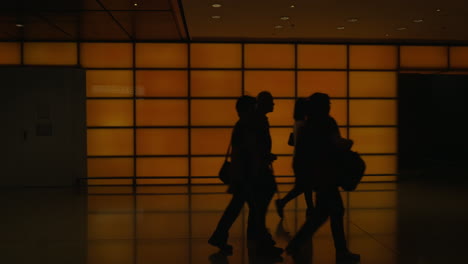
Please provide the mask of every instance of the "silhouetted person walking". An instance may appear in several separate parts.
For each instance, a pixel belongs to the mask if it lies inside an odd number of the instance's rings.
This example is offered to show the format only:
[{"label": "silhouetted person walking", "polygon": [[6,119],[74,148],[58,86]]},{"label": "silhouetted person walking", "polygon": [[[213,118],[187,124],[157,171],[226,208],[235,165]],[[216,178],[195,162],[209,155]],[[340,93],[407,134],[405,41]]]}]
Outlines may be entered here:
[{"label": "silhouetted person walking", "polygon": [[341,138],[339,130],[336,121],[329,115],[330,109],[330,100],[328,94],[316,93],[309,97],[310,102],[307,113],[307,120],[303,131],[297,139],[296,152],[293,163],[301,170],[310,174],[307,178],[307,188],[305,192],[310,193],[313,189],[316,193],[316,206],[312,216],[307,219],[305,223],[290,242],[286,249],[288,253],[293,255],[298,253],[302,245],[311,240],[312,236],[323,223],[330,217],[331,226],[336,252],[336,259],[337,263],[346,263],[359,261],[360,256],[352,253],[348,250],[345,237],[343,221],[344,213],[344,208],[337,182],[337,168],[335,162],[336,156],[341,150],[351,148],[352,141]]},{"label": "silhouetted person walking", "polygon": [[[229,230],[237,218],[245,203],[248,202],[250,188],[247,179],[255,176],[253,163],[254,157],[254,143],[256,103],[256,98],[249,96],[242,96],[237,101],[236,108],[239,118],[233,129],[231,140],[232,151],[231,154],[231,175],[229,185],[228,192],[232,194],[232,198],[218,224],[216,229],[208,241],[212,245],[218,247],[224,254],[232,254],[232,246],[227,243]],[[251,211],[249,213],[248,227],[253,226],[253,222],[254,218]]]},{"label": "silhouetted person walking", "polygon": [[[293,165],[293,169],[295,177],[295,185],[293,189],[288,192],[284,198],[275,200],[275,204],[278,214],[282,219],[284,216],[284,208],[288,202],[292,200],[304,192],[305,181],[305,177],[310,176],[300,171],[300,168],[295,168]],[[306,121],[306,109],[308,101],[304,98],[298,98],[295,104],[294,111],[294,121],[293,140],[289,144],[295,145],[297,141],[298,136],[302,131]],[[305,195],[305,198],[307,206],[307,216],[310,216],[314,207],[311,192],[307,192],[308,195]],[[294,156],[296,152],[294,149]]]},{"label": "silhouetted person walking", "polygon": [[277,159],[275,155],[271,153],[272,144],[269,127],[269,122],[266,115],[274,110],[273,96],[268,92],[264,91],[257,95],[257,105],[255,125],[254,165],[256,173],[255,177],[249,179],[249,185],[253,190],[250,192],[252,204],[251,210],[254,209],[254,221],[255,225],[247,231],[252,235],[248,240],[248,245],[251,251],[281,253],[282,249],[274,247],[275,243],[272,238],[266,227],[266,215],[269,203],[277,189],[271,163]]}]

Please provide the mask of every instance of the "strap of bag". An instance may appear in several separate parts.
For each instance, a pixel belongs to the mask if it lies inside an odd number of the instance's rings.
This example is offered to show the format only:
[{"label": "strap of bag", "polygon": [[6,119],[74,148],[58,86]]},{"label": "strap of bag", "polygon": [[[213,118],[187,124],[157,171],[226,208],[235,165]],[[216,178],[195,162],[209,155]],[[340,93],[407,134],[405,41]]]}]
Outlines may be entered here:
[{"label": "strap of bag", "polygon": [[228,161],[228,159],[231,153],[231,151],[232,139],[229,144],[228,149],[225,156],[225,161]]}]

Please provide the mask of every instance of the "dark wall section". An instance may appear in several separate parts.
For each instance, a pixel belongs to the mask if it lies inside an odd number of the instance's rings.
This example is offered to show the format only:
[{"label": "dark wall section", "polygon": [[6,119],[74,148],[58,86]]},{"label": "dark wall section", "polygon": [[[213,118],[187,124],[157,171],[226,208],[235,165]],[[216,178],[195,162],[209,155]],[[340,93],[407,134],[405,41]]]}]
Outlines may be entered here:
[{"label": "dark wall section", "polygon": [[420,177],[443,177],[447,179],[463,176],[456,173],[450,174],[451,170],[457,171],[468,159],[468,145],[466,125],[468,114],[468,76],[462,75],[433,75],[411,74],[400,74],[399,80],[399,169],[403,176]]},{"label": "dark wall section", "polygon": [[77,179],[86,175],[86,135],[85,74],[84,70],[69,68],[39,67],[18,67],[16,68],[0,68],[0,77],[2,88],[1,116],[3,123],[0,135],[2,146],[0,164],[2,171],[0,179],[0,186],[69,186],[75,184]]}]

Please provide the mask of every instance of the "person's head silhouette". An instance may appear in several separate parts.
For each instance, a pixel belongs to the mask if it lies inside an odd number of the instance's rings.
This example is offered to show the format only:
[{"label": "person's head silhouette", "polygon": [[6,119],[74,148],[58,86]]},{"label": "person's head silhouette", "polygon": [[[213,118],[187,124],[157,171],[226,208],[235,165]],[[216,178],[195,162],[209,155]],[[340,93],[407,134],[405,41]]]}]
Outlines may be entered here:
[{"label": "person's head silhouette", "polygon": [[251,96],[242,96],[237,100],[236,105],[236,110],[240,118],[243,118],[253,114],[255,112],[256,102],[257,102],[255,98]]},{"label": "person's head silhouette", "polygon": [[270,112],[273,112],[274,106],[273,97],[270,92],[266,91],[261,91],[257,96],[257,111],[261,114],[266,114]]},{"label": "person's head silhouette", "polygon": [[319,117],[325,117],[329,115],[330,111],[330,98],[328,94],[322,93],[313,93],[309,98],[309,104],[307,114],[308,116]]}]

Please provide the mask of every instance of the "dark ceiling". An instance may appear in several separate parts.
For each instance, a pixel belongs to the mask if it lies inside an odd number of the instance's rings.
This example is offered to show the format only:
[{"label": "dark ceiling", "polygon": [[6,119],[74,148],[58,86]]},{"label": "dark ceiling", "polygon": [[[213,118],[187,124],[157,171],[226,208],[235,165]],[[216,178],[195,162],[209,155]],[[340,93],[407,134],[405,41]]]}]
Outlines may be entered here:
[{"label": "dark ceiling", "polygon": [[0,40],[24,40],[99,41],[104,41],[159,40],[178,41],[187,39],[186,29],[177,0],[39,0],[15,0],[13,1],[4,1],[0,6]]}]

